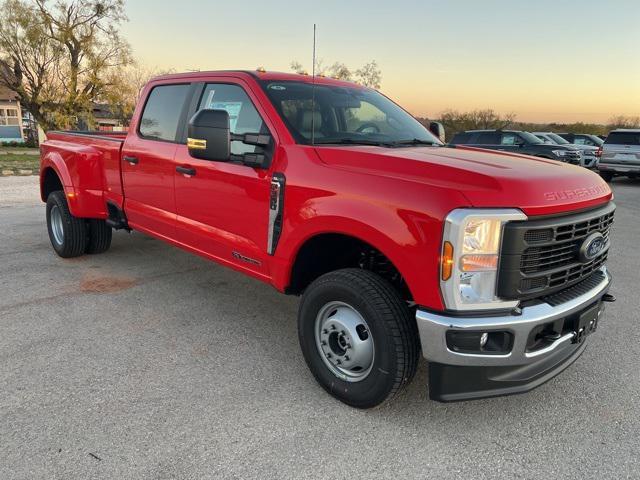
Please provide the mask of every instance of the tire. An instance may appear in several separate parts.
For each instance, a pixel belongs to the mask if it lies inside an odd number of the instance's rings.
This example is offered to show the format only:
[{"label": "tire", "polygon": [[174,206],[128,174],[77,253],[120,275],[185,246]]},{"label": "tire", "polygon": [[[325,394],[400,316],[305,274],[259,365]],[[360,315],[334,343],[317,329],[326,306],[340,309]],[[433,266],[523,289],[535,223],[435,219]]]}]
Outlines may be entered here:
[{"label": "tire", "polygon": [[85,253],[90,254],[99,254],[105,252],[110,248],[112,237],[112,228],[106,224],[105,220],[91,219],[86,222],[87,235]]},{"label": "tire", "polygon": [[613,173],[605,171],[600,171],[600,175],[603,180],[605,180],[605,182],[611,182],[614,176]]},{"label": "tire", "polygon": [[[384,279],[369,271],[357,269],[343,269],[323,275],[312,283],[305,291],[299,308],[298,321],[299,340],[306,363],[319,384],[329,393],[339,400],[351,406],[362,409],[375,407],[392,398],[414,378],[420,354],[419,337],[416,324],[411,311],[396,289]],[[344,367],[352,360],[347,356],[351,351],[361,360],[362,365]],[[371,343],[373,352],[370,361],[365,346],[367,342]],[[338,367],[339,359],[343,360],[344,364]],[[332,329],[337,323],[338,329]],[[352,325],[359,322],[358,327]]]},{"label": "tire", "polygon": [[48,233],[52,245],[55,251],[60,257],[69,258],[80,256],[84,254],[86,246],[86,236],[87,232],[86,227],[85,220],[75,217],[70,213],[64,193],[61,191],[54,191],[48,197],[46,207],[46,213]]}]

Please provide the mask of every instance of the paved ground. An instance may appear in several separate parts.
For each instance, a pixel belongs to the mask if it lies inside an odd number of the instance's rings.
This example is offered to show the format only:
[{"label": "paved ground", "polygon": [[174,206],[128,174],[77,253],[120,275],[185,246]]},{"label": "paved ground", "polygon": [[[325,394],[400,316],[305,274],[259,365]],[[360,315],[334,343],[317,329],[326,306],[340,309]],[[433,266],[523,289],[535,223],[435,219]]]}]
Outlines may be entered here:
[{"label": "paved ground", "polygon": [[615,181],[618,209],[610,267],[616,278],[614,292],[618,298],[584,355],[567,372],[527,395],[446,405],[426,400],[426,365],[422,365],[413,384],[398,401],[375,411],[356,411],[333,400],[311,379],[298,348],[295,323],[297,299],[283,296],[269,287],[138,234],[117,233],[108,254],[64,261],[54,255],[47,240],[43,207],[37,199],[36,178],[0,178],[0,478],[4,479],[335,478],[431,478],[435,479],[482,478],[640,478],[640,316],[638,312],[640,183]]}]

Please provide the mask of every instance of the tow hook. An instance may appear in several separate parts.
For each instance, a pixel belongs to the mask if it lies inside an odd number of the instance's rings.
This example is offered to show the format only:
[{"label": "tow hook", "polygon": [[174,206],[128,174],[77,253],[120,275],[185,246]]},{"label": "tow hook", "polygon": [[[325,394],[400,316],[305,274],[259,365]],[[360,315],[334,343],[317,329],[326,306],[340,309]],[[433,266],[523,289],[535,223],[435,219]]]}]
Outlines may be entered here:
[{"label": "tow hook", "polygon": [[614,295],[607,293],[604,296],[603,294],[602,301],[605,302],[612,303],[616,301],[616,297]]}]

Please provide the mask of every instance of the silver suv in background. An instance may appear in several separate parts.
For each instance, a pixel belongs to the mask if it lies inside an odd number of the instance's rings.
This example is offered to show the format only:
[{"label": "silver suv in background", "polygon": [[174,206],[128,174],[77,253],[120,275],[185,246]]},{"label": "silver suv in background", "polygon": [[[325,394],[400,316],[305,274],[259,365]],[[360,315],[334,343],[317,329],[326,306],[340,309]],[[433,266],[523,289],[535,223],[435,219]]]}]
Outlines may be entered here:
[{"label": "silver suv in background", "polygon": [[640,129],[617,129],[610,132],[605,141],[602,147],[602,152],[598,168],[600,174],[606,181],[610,181],[615,175],[625,175],[634,179],[640,177]]},{"label": "silver suv in background", "polygon": [[597,166],[599,155],[599,147],[589,145],[582,143],[571,144],[569,141],[557,134],[552,132],[532,132],[535,136],[539,138],[545,143],[561,145],[570,145],[582,151],[582,155],[581,166],[592,169],[596,168]]},{"label": "silver suv in background", "polygon": [[577,145],[585,145],[599,147],[603,146],[604,139],[596,135],[590,134],[561,133],[557,134],[570,143]]}]

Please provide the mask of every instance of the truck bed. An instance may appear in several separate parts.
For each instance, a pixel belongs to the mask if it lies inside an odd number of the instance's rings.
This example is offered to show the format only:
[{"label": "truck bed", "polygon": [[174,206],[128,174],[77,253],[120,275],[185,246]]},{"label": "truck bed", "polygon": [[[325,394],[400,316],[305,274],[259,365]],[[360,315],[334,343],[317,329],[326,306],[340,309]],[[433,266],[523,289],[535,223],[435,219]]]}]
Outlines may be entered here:
[{"label": "truck bed", "polygon": [[45,170],[51,167],[61,179],[66,191],[72,191],[77,198],[77,202],[70,202],[70,207],[74,210],[73,214],[80,217],[99,218],[107,218],[106,205],[108,201],[122,208],[123,200],[123,193],[120,162],[122,146],[126,138],[127,132],[58,131],[52,131],[47,134],[48,140],[41,145],[41,169],[43,174],[40,178],[45,178]]}]

